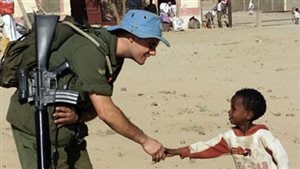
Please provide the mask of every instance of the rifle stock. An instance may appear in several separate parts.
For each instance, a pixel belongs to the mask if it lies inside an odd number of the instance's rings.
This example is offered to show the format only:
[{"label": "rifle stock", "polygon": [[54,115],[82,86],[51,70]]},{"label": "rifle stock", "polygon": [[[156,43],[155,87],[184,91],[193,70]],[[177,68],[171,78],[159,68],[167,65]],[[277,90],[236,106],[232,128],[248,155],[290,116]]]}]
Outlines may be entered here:
[{"label": "rifle stock", "polygon": [[47,16],[49,15],[37,15],[35,19],[36,20],[35,22],[37,30],[36,31],[36,48],[37,60],[37,64],[38,68],[43,68],[47,69],[48,64],[47,63],[51,46],[53,37],[54,37],[55,29],[58,20],[58,16],[53,15]]}]

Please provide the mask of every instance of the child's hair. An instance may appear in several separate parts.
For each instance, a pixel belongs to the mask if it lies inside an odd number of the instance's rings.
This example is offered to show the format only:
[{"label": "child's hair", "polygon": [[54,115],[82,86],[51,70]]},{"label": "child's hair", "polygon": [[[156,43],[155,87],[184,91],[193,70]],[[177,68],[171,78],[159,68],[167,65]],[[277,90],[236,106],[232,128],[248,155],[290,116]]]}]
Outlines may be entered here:
[{"label": "child's hair", "polygon": [[243,98],[243,105],[247,111],[248,110],[249,110],[253,112],[253,117],[252,121],[253,121],[261,117],[265,113],[266,109],[266,101],[263,96],[260,92],[254,89],[247,88],[243,88],[243,89],[238,90],[232,98],[239,96],[239,97]]}]

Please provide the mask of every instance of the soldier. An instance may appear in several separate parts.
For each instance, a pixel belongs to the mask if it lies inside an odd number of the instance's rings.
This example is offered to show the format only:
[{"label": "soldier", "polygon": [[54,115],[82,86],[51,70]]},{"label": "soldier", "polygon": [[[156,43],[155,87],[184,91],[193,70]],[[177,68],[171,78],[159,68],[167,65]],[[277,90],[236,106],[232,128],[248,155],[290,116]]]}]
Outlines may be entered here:
[{"label": "soldier", "polygon": [[[59,79],[59,86],[80,92],[81,99],[76,107],[64,105],[55,105],[55,111],[52,105],[48,107],[48,111],[54,120],[50,120],[50,129],[54,130],[56,124],[59,128],[58,133],[52,132],[51,136],[52,146],[56,149],[58,156],[56,167],[60,169],[65,168],[88,169],[93,168],[87,152],[85,137],[89,134],[85,122],[98,116],[102,120],[111,128],[118,133],[131,140],[141,145],[144,151],[149,154],[154,162],[158,162],[165,158],[164,149],[162,144],[149,136],[127,118],[125,114],[113,101],[111,97],[113,93],[113,84],[122,68],[125,59],[131,59],[142,66],[150,56],[156,55],[156,48],[161,40],[166,46],[170,46],[169,42],[162,36],[161,19],[159,16],[147,11],[141,10],[130,10],[125,15],[120,25],[99,29],[97,35],[105,44],[98,48],[83,36],[75,34],[68,38],[66,40],[59,49],[50,55],[50,65],[54,65],[68,59],[72,71]],[[19,103],[18,98],[18,90],[11,98],[8,112],[7,119],[11,124],[14,137],[22,168],[27,169],[37,168],[36,146],[36,142],[34,126],[34,105],[27,103]]]}]

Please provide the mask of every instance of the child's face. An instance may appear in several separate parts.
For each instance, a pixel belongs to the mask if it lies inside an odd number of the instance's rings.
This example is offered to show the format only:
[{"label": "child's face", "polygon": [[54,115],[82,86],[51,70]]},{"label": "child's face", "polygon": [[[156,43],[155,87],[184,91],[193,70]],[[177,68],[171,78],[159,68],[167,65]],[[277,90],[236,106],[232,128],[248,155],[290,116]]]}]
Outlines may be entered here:
[{"label": "child's face", "polygon": [[243,98],[238,96],[235,96],[231,101],[231,108],[228,112],[229,118],[230,123],[237,126],[243,125],[249,123],[252,117],[252,113],[250,111],[246,110],[243,104]]}]

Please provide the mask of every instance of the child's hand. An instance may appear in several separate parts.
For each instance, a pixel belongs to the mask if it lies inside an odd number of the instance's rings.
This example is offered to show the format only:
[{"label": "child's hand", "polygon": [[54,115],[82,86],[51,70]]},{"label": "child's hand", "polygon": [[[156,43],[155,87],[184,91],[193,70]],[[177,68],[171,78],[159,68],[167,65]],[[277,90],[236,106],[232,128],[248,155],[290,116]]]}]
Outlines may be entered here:
[{"label": "child's hand", "polygon": [[180,155],[180,148],[175,149],[165,148],[164,154],[165,152],[167,158],[168,157],[172,157],[178,155]]}]

